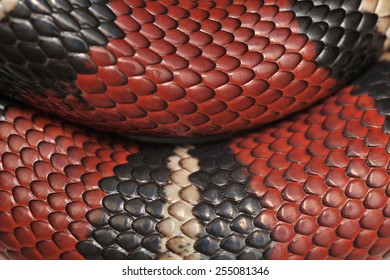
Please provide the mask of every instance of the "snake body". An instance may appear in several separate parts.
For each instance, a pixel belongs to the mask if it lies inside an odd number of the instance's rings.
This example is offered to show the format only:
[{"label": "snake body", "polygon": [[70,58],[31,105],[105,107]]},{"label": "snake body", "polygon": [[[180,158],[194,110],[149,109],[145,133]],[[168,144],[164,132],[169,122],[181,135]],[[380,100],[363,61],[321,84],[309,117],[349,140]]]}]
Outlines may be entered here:
[{"label": "snake body", "polygon": [[[198,1],[164,1],[0,0],[0,87],[4,96],[0,100],[0,257],[11,259],[390,259],[389,143],[390,123],[390,60],[388,51],[375,63],[383,50],[389,47],[390,6],[388,1]],[[175,139],[222,136],[254,128],[251,132],[217,141],[194,144],[149,144],[122,137],[130,134]],[[309,106],[309,108],[277,122],[270,123]],[[358,77],[358,72],[372,64],[370,68]],[[335,94],[313,104],[336,90]],[[123,133],[107,135],[107,131]]]},{"label": "snake body", "polygon": [[1,75],[6,89],[5,94],[31,104],[43,111],[98,129],[126,134],[170,138],[195,138],[227,135],[258,127],[302,109],[328,95],[375,60],[383,47],[388,27],[388,4],[384,1],[324,1],[230,1],[176,1],[74,0],[70,1],[32,0],[2,0],[5,11],[0,31]]}]

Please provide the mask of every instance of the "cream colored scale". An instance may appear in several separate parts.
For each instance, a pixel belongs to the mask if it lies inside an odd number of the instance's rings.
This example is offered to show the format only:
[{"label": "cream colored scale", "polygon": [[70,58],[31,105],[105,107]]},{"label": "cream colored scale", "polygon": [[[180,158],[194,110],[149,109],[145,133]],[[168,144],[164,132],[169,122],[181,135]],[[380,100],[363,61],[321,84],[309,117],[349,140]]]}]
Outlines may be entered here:
[{"label": "cream colored scale", "polygon": [[20,0],[0,0],[0,20],[4,18],[7,14],[9,12],[13,10],[17,5]]},{"label": "cream colored scale", "polygon": [[378,28],[378,32],[382,33],[386,35],[387,39],[385,42],[385,50],[386,50],[390,49],[390,1],[388,0],[362,0],[362,2],[359,8],[360,11],[362,11],[370,13],[374,13],[378,15],[378,22],[377,24]]},{"label": "cream colored scale", "polygon": [[156,227],[159,232],[165,236],[160,245],[160,250],[166,251],[157,257],[159,259],[198,259],[202,256],[194,250],[194,243],[198,240],[200,235],[204,232],[204,225],[194,217],[192,213],[193,207],[199,203],[201,198],[200,190],[189,181],[189,176],[200,169],[197,159],[188,154],[188,151],[194,147],[187,146],[185,147],[179,146],[174,149],[174,155],[169,158],[167,165],[171,172],[170,177],[170,181],[162,190],[162,196],[167,200],[164,215],[164,219],[158,223]]}]

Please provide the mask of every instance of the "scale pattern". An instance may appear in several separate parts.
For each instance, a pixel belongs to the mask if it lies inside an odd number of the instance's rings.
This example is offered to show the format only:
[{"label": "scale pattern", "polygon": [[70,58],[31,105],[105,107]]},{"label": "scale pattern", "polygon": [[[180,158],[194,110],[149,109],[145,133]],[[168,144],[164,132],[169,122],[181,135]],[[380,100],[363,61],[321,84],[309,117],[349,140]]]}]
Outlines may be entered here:
[{"label": "scale pattern", "polygon": [[94,128],[138,135],[149,135],[163,137],[206,137],[210,135],[226,135],[259,126],[304,108],[327,95],[377,58],[382,48],[389,25],[387,14],[372,14],[387,5],[382,1],[332,1],[331,5],[324,1],[251,1],[170,1],[125,1],[78,1],[24,0],[8,11],[2,8],[4,14],[0,20],[0,86],[7,89],[4,94],[34,105],[39,109]]},{"label": "scale pattern", "polygon": [[235,137],[228,141],[189,146],[135,144],[118,140],[104,140],[99,136],[7,101],[2,103],[0,129],[0,200],[0,254],[10,258],[115,259],[379,259],[390,257],[390,214],[389,135],[382,130],[386,120],[373,97],[373,84],[381,84],[383,93],[390,92],[388,80],[390,62],[383,62],[366,73],[366,77],[376,77],[375,83],[359,86],[358,82],[342,89],[339,93],[288,120],[282,121],[245,136]]},{"label": "scale pattern", "polygon": [[60,98],[78,90],[74,82],[79,74],[93,74],[97,72],[97,66],[87,53],[91,46],[105,46],[110,39],[123,38],[125,33],[114,23],[116,17],[106,4],[107,0],[87,1],[80,0],[72,1],[57,1],[35,0],[17,1],[12,0],[0,4],[0,9],[4,14],[0,19],[0,57],[2,80],[7,79],[12,83],[21,84],[35,96],[35,91],[42,91],[48,86],[48,94],[54,94]]},{"label": "scale pattern", "polygon": [[92,133],[88,133],[84,130],[51,118],[29,109],[1,100],[0,147],[0,254],[13,259],[83,259],[82,255],[74,248],[78,241],[88,238],[93,228],[85,218],[85,213],[90,210],[101,206],[101,200],[104,196],[103,192],[97,188],[97,182],[102,178],[113,174],[113,167],[125,161],[127,156],[136,150],[136,146],[126,146],[114,141],[110,141]]},{"label": "scale pattern", "polygon": [[[376,107],[375,100],[366,94],[352,95],[354,87],[350,86],[345,88],[337,95],[330,98],[306,112],[256,133],[235,139],[231,145],[239,161],[248,166],[251,177],[249,187],[262,198],[262,206],[268,210],[261,213],[261,222],[264,229],[272,230],[271,237],[275,244],[275,249],[269,258],[305,258],[312,259],[335,258],[359,259],[366,258],[379,258],[389,254],[390,246],[389,223],[390,211],[389,164],[389,136],[381,130],[386,118],[377,114],[383,110]],[[382,67],[374,67],[369,76],[388,77],[381,74]],[[383,93],[390,92],[389,80],[376,80],[383,85]]]},{"label": "scale pattern", "polygon": [[[256,228],[255,217],[260,213],[259,197],[245,192],[244,185],[247,178],[244,167],[234,161],[234,156],[226,146],[220,144],[201,146],[195,148],[166,146],[155,148],[147,147],[128,157],[128,163],[115,167],[115,176],[106,178],[99,182],[99,186],[107,195],[103,200],[103,207],[89,211],[86,216],[89,222],[96,228],[89,239],[81,242],[77,245],[78,251],[88,259],[237,259],[262,259],[262,252],[271,242],[268,231]],[[200,160],[198,167],[196,160]]]},{"label": "scale pattern", "polygon": [[389,51],[390,47],[390,27],[389,29],[390,23],[390,5],[389,1],[383,0],[372,0],[370,1],[362,1],[361,6],[360,8],[364,11],[370,13],[374,13],[378,15],[379,17],[377,27],[378,25],[378,31],[381,33],[386,34],[387,38],[385,42],[384,49]]},{"label": "scale pattern", "polygon": [[[0,99],[0,258],[25,259],[390,259],[390,177],[389,173],[390,59],[388,52],[382,61],[335,95],[299,114],[251,133],[224,141],[192,146],[133,143],[126,139],[108,138],[101,133],[89,131],[8,100]],[[379,13],[376,29],[385,35],[389,26],[388,1],[333,1],[326,9],[322,0],[309,1],[285,1],[278,11],[279,15],[288,5],[302,25],[312,12],[326,24],[312,23],[306,30],[308,44],[320,36],[326,42],[329,35],[336,36],[339,28],[330,26],[340,11],[348,11],[343,26],[359,21],[358,29],[368,25],[374,28],[376,17],[370,14],[360,17],[356,10]],[[67,0],[56,1],[32,0],[18,1],[0,1],[0,29],[9,24],[8,16],[19,17],[16,22],[28,27],[26,19],[47,8],[43,3],[66,6]],[[333,72],[349,53],[348,48],[339,47],[340,59],[325,44],[322,52],[316,56],[316,64],[327,64],[329,74],[331,78],[348,79],[342,72]],[[123,30],[114,8],[101,5],[98,18]],[[269,12],[274,2],[246,1],[247,5],[256,3]],[[355,46],[362,47],[371,40],[382,42],[384,37],[359,39]],[[86,57],[92,49],[106,47],[90,41]],[[152,1],[130,1],[134,5],[150,4],[144,11],[148,12]],[[108,43],[126,41],[119,32],[116,39],[111,38]],[[232,14],[245,4],[241,3],[226,11]],[[87,2],[76,0],[74,7],[83,7]],[[32,6],[35,12],[27,15],[24,8]],[[326,26],[330,33],[322,34],[322,26]],[[117,0],[118,10],[126,2]],[[142,29],[136,34],[151,35]],[[33,96],[43,94],[38,87]],[[192,5],[191,1],[175,2],[171,2]],[[10,79],[0,81],[8,86]],[[6,95],[16,94],[13,88]],[[153,12],[161,6],[156,2]],[[209,1],[210,5],[221,3]],[[78,74],[73,84],[78,83]],[[145,20],[145,13],[139,17]]]},{"label": "scale pattern", "polygon": [[86,217],[95,228],[91,238],[78,244],[78,249],[87,259],[152,259],[164,252],[165,246],[160,246],[164,237],[158,230],[158,224],[164,217],[164,201],[159,195],[163,187],[168,183],[170,171],[163,165],[173,153],[172,149],[162,147],[161,149],[146,148],[128,158],[128,163],[115,167],[115,176],[106,178],[99,182],[99,186],[107,195],[103,200],[102,207],[89,212]]},{"label": "scale pattern", "polygon": [[195,246],[196,250],[208,256],[212,259],[262,259],[267,257],[267,249],[270,249],[271,240],[269,236],[269,231],[259,228],[258,222],[259,214],[262,209],[259,197],[247,190],[247,186],[249,175],[246,166],[240,164],[235,160],[235,156],[226,143],[216,143],[214,144],[201,145],[190,151],[191,155],[199,159],[200,170],[190,175],[189,179],[200,189],[202,193],[200,203],[193,208],[193,213],[197,218],[205,223],[205,231],[199,238]]},{"label": "scale pattern", "polygon": [[386,62],[380,62],[371,68],[373,69],[364,74],[360,77],[359,82],[355,83],[357,87],[353,92],[354,95],[364,94],[368,93],[371,97],[375,99],[376,101],[378,112],[387,118],[383,124],[383,131],[388,134],[390,133],[390,89],[389,85],[390,77],[390,64]]}]

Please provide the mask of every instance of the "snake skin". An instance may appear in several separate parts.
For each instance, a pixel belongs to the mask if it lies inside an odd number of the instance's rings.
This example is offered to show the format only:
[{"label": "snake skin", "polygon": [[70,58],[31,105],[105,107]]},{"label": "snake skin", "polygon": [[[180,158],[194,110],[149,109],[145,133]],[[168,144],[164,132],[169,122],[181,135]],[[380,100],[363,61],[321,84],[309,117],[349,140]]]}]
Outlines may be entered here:
[{"label": "snake skin", "polygon": [[[13,99],[0,99],[0,258],[9,259],[390,259],[389,143],[390,125],[390,53],[358,78],[356,74],[376,60],[383,49],[390,47],[390,2],[383,0],[196,1],[88,0],[0,0],[0,93]],[[192,145],[148,144],[89,130],[72,122],[102,130],[156,137],[197,137],[222,136],[260,126],[304,108],[328,95],[353,78],[353,82],[322,102],[290,118],[223,141]],[[22,105],[13,98],[32,105],[35,109]],[[44,112],[54,114],[68,120],[50,116]]]},{"label": "snake skin", "polygon": [[257,127],[281,118],[306,107],[331,93],[377,59],[384,45],[388,46],[390,20],[388,0],[329,1],[321,0],[310,1],[298,0],[279,1],[271,0],[200,1],[174,0],[152,1],[144,0],[0,0],[0,86],[3,94],[32,105],[39,109],[71,121],[98,129],[144,136],[183,138],[223,136]]},{"label": "snake skin", "polygon": [[388,124],[390,89],[390,61],[383,60],[350,85],[305,111],[251,133],[224,141],[189,146],[183,145],[147,144],[109,137],[102,133],[92,132],[11,101],[2,100],[0,108],[0,253],[4,258],[21,259],[261,259],[375,259],[390,258],[390,178],[388,167],[390,162]]}]

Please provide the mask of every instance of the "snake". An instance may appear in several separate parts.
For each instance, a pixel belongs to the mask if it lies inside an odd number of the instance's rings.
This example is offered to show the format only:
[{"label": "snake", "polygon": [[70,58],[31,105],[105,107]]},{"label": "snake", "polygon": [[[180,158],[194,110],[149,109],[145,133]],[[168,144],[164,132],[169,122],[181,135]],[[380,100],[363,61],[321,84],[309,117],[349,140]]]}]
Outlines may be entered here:
[{"label": "snake", "polygon": [[193,260],[216,259],[390,259],[390,143],[390,2],[385,0],[283,0],[157,0],[0,0],[0,259],[124,259]]}]

